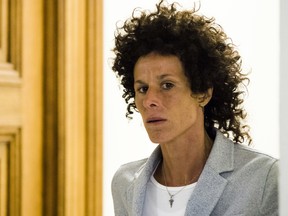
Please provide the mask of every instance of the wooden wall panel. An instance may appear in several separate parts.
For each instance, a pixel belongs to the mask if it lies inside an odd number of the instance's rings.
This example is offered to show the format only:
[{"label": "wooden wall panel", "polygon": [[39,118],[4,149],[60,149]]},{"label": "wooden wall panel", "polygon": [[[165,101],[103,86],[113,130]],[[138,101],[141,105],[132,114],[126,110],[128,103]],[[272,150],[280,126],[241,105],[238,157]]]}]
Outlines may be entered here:
[{"label": "wooden wall panel", "polygon": [[9,145],[6,139],[4,138],[7,138],[0,135],[0,215],[8,215],[8,209],[7,207],[9,204],[8,200],[9,196],[8,194],[9,170],[8,160],[9,156],[9,151],[8,147]]},{"label": "wooden wall panel", "polygon": [[1,211],[6,211],[5,215],[14,216],[35,216],[42,215],[42,52],[43,38],[42,29],[42,0],[0,0],[0,123],[1,163],[1,183],[9,182],[4,191],[3,186],[0,192],[4,192],[2,205],[6,202],[6,210],[1,205]]},{"label": "wooden wall panel", "polygon": [[9,17],[8,0],[1,0],[0,3],[0,62],[3,63],[7,62],[8,49],[8,45],[9,31],[7,31],[9,26]]},{"label": "wooden wall panel", "polygon": [[1,215],[8,215],[15,216],[20,215],[21,205],[21,188],[20,190],[21,182],[21,176],[20,178],[21,172],[20,167],[21,163],[20,152],[20,132],[18,128],[10,127],[0,127],[0,193],[1,191],[0,207]]},{"label": "wooden wall panel", "polygon": [[8,81],[10,83],[15,83],[19,84],[19,80],[21,68],[21,50],[22,52],[21,43],[22,37],[21,30],[22,32],[21,25],[21,17],[22,13],[21,6],[21,0],[1,0],[0,3],[0,82],[4,83],[4,82]]},{"label": "wooden wall panel", "polygon": [[102,198],[102,194],[103,156],[103,102],[103,42],[103,2],[101,1],[87,0],[87,18],[88,16],[87,25],[87,54],[88,52],[87,61],[87,105],[87,157],[87,184],[86,188],[87,192],[86,214],[100,216],[102,215],[102,207],[103,203]]},{"label": "wooden wall panel", "polygon": [[43,106],[42,82],[43,82],[43,24],[43,0],[23,0],[20,5],[21,9],[21,28],[22,30],[20,35],[21,37],[21,60],[20,73],[22,81],[21,90],[21,110],[22,114],[21,121],[22,122],[21,129],[21,191],[21,216],[35,216],[42,215],[42,163],[43,143],[42,136],[43,130],[42,126],[43,118],[42,112]]},{"label": "wooden wall panel", "polygon": [[87,0],[55,1],[45,1],[44,8],[45,17],[44,42],[45,49],[44,62],[44,167],[43,189],[44,193],[44,204],[43,213],[47,216],[53,215],[66,216],[102,216],[102,111],[102,14],[102,1]]},{"label": "wooden wall panel", "polygon": [[[15,11],[19,10],[19,0],[1,0],[0,3],[0,195],[0,214],[15,216],[21,215],[21,147],[21,138],[20,134],[22,125],[22,118],[23,116],[21,107],[22,105],[22,81],[20,76],[21,48],[20,49],[21,34],[16,34],[20,32],[21,13],[19,13],[13,17],[12,16]],[[10,58],[13,54],[14,58]]]},{"label": "wooden wall panel", "polygon": [[[44,51],[44,84],[43,82],[44,105],[43,109],[44,113],[43,118],[44,123],[43,138],[43,216],[51,216],[62,215],[59,206],[63,206],[62,199],[58,195],[58,179],[62,180],[64,177],[59,175],[58,170],[59,159],[58,158],[58,153],[61,149],[62,145],[58,143],[63,143],[59,137],[59,129],[61,126],[59,123],[58,95],[59,97],[58,82],[58,57],[59,53],[58,40],[58,11],[57,2],[53,0],[49,1],[44,1]],[[59,1],[59,3],[63,1]]]},{"label": "wooden wall panel", "polygon": [[17,87],[10,87],[6,84],[0,84],[0,99],[1,103],[0,108],[0,125],[5,126],[11,125],[18,126],[21,124],[21,89]]},{"label": "wooden wall panel", "polygon": [[86,52],[85,41],[86,34],[85,17],[86,1],[75,0],[73,1],[66,1],[65,10],[65,15],[66,23],[65,27],[66,31],[65,38],[65,70],[63,71],[65,75],[65,79],[60,81],[65,85],[64,93],[65,109],[65,137],[65,166],[64,164],[65,180],[64,184],[65,190],[65,215],[78,216],[84,216],[86,199],[85,194],[85,171],[86,131],[86,127],[85,123],[86,119],[86,94],[85,90],[86,78],[86,67],[85,63],[86,59]]}]

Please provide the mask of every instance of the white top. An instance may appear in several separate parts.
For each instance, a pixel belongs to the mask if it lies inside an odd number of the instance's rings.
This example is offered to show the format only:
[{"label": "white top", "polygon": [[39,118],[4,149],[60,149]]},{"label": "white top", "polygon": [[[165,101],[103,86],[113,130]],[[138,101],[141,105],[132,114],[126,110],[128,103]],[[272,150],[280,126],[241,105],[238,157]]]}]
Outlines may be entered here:
[{"label": "white top", "polygon": [[[147,182],[147,187],[145,199],[144,206],[143,216],[184,216],[187,204],[190,197],[195,187],[197,182],[186,186],[180,187],[167,187],[158,183],[155,179],[153,175],[152,175],[148,183]],[[171,195],[176,195],[173,197],[174,201],[172,207],[170,205],[170,196],[167,191],[168,190]]]}]

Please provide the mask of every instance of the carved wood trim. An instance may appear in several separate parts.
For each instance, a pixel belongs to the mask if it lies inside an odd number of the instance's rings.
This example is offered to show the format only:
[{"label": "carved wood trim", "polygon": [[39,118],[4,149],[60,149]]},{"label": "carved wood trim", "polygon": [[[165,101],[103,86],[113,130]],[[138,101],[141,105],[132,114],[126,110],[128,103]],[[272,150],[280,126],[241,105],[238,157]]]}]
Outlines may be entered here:
[{"label": "carved wood trim", "polygon": [[[44,1],[44,73],[44,177],[43,188],[44,196],[43,213],[47,216],[54,215],[63,216],[71,214],[101,216],[102,212],[102,120],[103,113],[102,106],[102,38],[102,0],[97,1],[91,0],[77,0],[73,2],[56,1]],[[75,194],[81,196],[75,198]],[[75,18],[75,15],[79,15],[80,17]],[[77,107],[77,113],[74,112]]]},{"label": "carved wood trim", "polygon": [[87,10],[88,20],[87,50],[88,54],[87,63],[88,63],[87,74],[87,105],[87,115],[88,113],[87,122],[87,183],[86,188],[87,192],[86,214],[100,216],[102,215],[102,203],[103,205],[102,196],[103,156],[102,157],[103,151],[103,107],[102,109],[103,101],[103,46],[103,4],[102,0],[95,1],[93,0],[88,0]]},{"label": "carved wood trim", "polygon": [[22,22],[21,15],[22,17],[21,4],[22,4],[21,0],[1,0],[0,3],[1,16],[0,19],[0,84],[4,83],[9,84],[20,84],[21,70],[21,27],[22,29],[21,20]]},{"label": "carved wood trim", "polygon": [[[10,22],[9,21],[9,1],[7,0],[1,0],[0,3],[0,43],[0,63],[7,62],[8,48],[9,50],[8,46],[9,30],[8,32]],[[1,68],[1,63],[0,66]]]},{"label": "carved wood trim", "polygon": [[10,22],[10,29],[9,27],[10,33],[8,59],[6,60],[13,65],[14,70],[19,72],[19,77],[21,77],[21,69],[22,61],[21,57],[22,53],[22,43],[21,45],[22,37],[22,0],[9,0],[10,4],[9,10],[10,10],[9,16]]},{"label": "carved wood trim", "polygon": [[[20,129],[13,127],[0,127],[0,145],[5,145],[5,148],[7,148],[7,174],[7,183],[8,181],[7,188],[7,215],[15,216],[19,216],[21,211],[21,188],[20,190],[21,182],[21,173],[20,166],[21,168],[20,145]],[[3,173],[1,171],[0,175]]]},{"label": "carved wood trim", "polygon": [[43,187],[43,214],[47,216],[62,215],[57,213],[58,209],[58,206],[62,206],[63,202],[62,199],[59,199],[58,192],[59,185],[58,180],[62,180],[62,176],[60,176],[58,172],[59,156],[59,149],[61,150],[63,144],[59,137],[59,130],[61,126],[59,120],[63,113],[58,113],[58,72],[58,58],[59,54],[58,49],[58,24],[57,1],[43,1],[44,11],[44,65],[43,74],[44,78],[43,87],[44,102],[43,111],[43,129]]}]

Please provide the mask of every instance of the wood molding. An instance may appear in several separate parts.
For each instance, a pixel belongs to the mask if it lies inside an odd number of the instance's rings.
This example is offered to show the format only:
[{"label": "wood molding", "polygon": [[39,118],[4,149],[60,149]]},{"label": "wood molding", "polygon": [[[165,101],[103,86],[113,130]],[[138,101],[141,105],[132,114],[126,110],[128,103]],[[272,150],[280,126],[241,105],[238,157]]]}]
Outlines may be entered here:
[{"label": "wood molding", "polygon": [[35,216],[42,215],[43,195],[42,197],[43,183],[42,165],[43,157],[43,99],[44,97],[42,92],[43,86],[43,30],[43,4],[44,0],[26,0],[21,2],[21,14],[22,16],[20,22],[22,26],[21,39],[21,49],[16,51],[21,53],[21,65],[19,68],[22,81],[21,90],[21,135],[21,169],[22,173],[21,178],[22,179],[21,186],[22,191],[21,196],[21,215],[26,216]]},{"label": "wood molding", "polygon": [[[21,32],[22,28],[21,19],[22,15],[21,4],[22,4],[21,0],[1,0],[0,3],[1,16],[0,19],[0,72],[4,71],[6,74],[9,70],[13,73],[12,77],[14,77],[17,72],[18,74],[18,78],[20,77],[21,57]],[[4,82],[1,79],[1,72],[0,75],[0,82]]]},{"label": "wood molding", "polygon": [[88,23],[87,48],[88,56],[87,60],[88,64],[87,72],[87,94],[88,98],[87,103],[88,104],[87,109],[88,116],[87,123],[87,138],[88,136],[87,145],[87,184],[86,188],[88,197],[86,207],[87,211],[87,215],[91,215],[102,216],[102,204],[103,206],[102,196],[103,156],[103,103],[103,34],[102,36],[103,28],[103,2],[100,0],[96,1],[92,0],[88,0]]},{"label": "wood molding", "polygon": [[0,86],[20,86],[21,84],[21,79],[19,75],[19,72],[14,70],[12,65],[10,64],[0,64]]},{"label": "wood molding", "polygon": [[21,0],[0,0],[0,15],[1,13],[0,22],[0,85],[16,85],[16,86],[21,84],[21,50],[21,14],[22,16],[21,9]]},{"label": "wood molding", "polygon": [[1,12],[0,25],[1,48],[0,75],[0,140],[4,161],[8,161],[7,164],[1,162],[2,170],[8,170],[0,174],[7,173],[6,177],[8,184],[6,191],[8,195],[6,208],[8,209],[5,215],[20,216],[20,215],[27,216],[42,215],[42,144],[42,73],[42,36],[42,1],[34,0],[0,0],[0,7]]},{"label": "wood molding", "polygon": [[1,0],[0,3],[0,62],[7,62],[8,53],[9,47],[9,43],[8,39],[10,35],[9,34],[10,32],[8,31],[10,22],[9,21],[9,11],[10,13],[9,6],[9,1],[7,0]]},{"label": "wood molding", "polygon": [[60,176],[58,172],[59,154],[59,149],[62,149],[61,141],[59,137],[59,129],[63,124],[59,125],[59,119],[63,114],[58,114],[58,91],[58,58],[59,54],[58,49],[58,9],[56,1],[44,1],[43,7],[44,17],[44,66],[43,70],[44,74],[43,91],[44,98],[43,105],[43,148],[43,201],[43,214],[47,216],[62,215],[57,213],[59,208],[57,207],[63,205],[62,199],[59,199],[58,192],[58,179],[61,180],[63,176]]},{"label": "wood molding", "polygon": [[44,1],[44,51],[44,152],[44,173],[43,184],[44,196],[43,213],[48,216],[57,215],[61,216],[80,215],[102,216],[102,135],[103,131],[102,120],[103,113],[102,106],[102,60],[103,56],[102,51],[102,0],[98,1],[91,0],[55,1]]},{"label": "wood molding", "polygon": [[[1,166],[0,171],[1,180],[0,178],[1,201],[0,205],[1,215],[7,215],[16,216],[20,215],[21,209],[21,173],[20,166],[21,168],[20,159],[21,161],[20,154],[20,132],[19,128],[13,127],[0,127],[0,146],[1,144],[0,153],[0,162]],[[2,188],[2,186],[5,187],[7,188]],[[5,204],[7,206],[2,206]]]},{"label": "wood molding", "polygon": [[21,114],[21,90],[20,88],[21,80],[19,76],[19,72],[15,71],[13,65],[9,63],[2,63],[0,65],[0,99],[1,103],[0,110],[0,189],[1,193],[0,202],[0,215],[6,215],[17,216],[21,215],[21,166],[20,136]]},{"label": "wood molding", "polygon": [[8,58],[8,62],[12,64],[14,69],[14,70],[19,72],[19,77],[23,76],[22,75],[22,37],[23,37],[22,33],[23,29],[22,25],[23,17],[22,11],[23,5],[23,0],[9,0],[10,4],[9,12],[10,26],[9,47]]},{"label": "wood molding", "polygon": [[81,216],[85,216],[85,203],[87,202],[85,194],[86,166],[86,145],[87,141],[86,130],[86,122],[87,116],[86,109],[87,105],[86,86],[86,31],[86,1],[80,0],[76,0],[74,1],[65,1],[65,32],[64,39],[65,43],[64,52],[65,50],[64,59],[65,67],[63,72],[65,79],[60,81],[64,87],[64,96],[63,100],[65,103],[64,107],[65,113],[65,150],[64,155],[65,159],[64,164],[64,170],[65,180],[64,184],[65,190],[65,206],[64,210],[66,216],[74,215]]}]

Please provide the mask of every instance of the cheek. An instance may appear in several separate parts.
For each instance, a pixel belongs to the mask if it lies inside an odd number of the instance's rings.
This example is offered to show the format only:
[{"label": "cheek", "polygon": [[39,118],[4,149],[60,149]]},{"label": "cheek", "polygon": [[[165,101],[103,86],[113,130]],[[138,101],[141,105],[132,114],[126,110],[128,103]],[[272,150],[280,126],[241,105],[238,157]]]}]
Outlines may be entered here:
[{"label": "cheek", "polygon": [[196,103],[189,101],[186,102],[188,103],[179,103],[178,105],[180,109],[180,111],[179,116],[180,114],[183,121],[195,122],[198,117],[199,113],[200,115],[201,108]]},{"label": "cheek", "polygon": [[134,101],[136,108],[140,113],[141,110],[141,104],[142,104],[139,99],[139,98],[135,96]]}]

